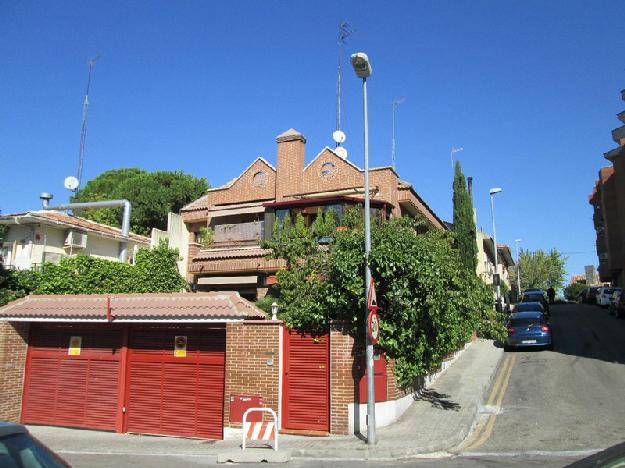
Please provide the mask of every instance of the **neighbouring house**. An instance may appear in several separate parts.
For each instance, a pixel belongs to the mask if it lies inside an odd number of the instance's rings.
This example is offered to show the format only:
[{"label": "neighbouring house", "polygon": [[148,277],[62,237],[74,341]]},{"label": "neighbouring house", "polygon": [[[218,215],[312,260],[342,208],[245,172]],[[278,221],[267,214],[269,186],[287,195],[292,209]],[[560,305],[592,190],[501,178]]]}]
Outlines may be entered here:
[{"label": "neighbouring house", "polygon": [[[262,157],[257,158],[239,176],[222,186],[208,190],[207,194],[182,208],[181,214],[189,232],[187,278],[196,291],[235,290],[248,299],[255,300],[264,296],[276,280],[274,273],[285,266],[283,260],[266,258],[270,252],[260,247],[260,241],[271,238],[274,221],[281,222],[288,213],[292,219],[301,212],[307,225],[312,225],[319,211],[333,210],[339,223],[345,209],[350,206],[363,206],[364,171],[352,162],[343,158],[327,147],[320,151],[309,163],[305,163],[305,136],[291,128],[277,137],[277,162],[275,166]],[[408,182],[402,181],[392,167],[370,167],[371,215],[386,218],[400,216],[423,216],[429,229],[447,229],[445,225]],[[212,244],[205,245],[205,227],[212,232]]]},{"label": "neighbouring house", "polygon": [[128,258],[132,261],[134,254],[139,247],[150,247],[150,238],[130,233],[127,239],[122,234],[120,229],[61,212],[41,210],[21,213],[0,215],[0,225],[6,226],[6,233],[0,241],[0,256],[5,267],[17,269],[27,269],[36,268],[47,262],[57,263],[62,257],[81,254],[117,261],[122,243],[128,242]]},{"label": "neighbouring house", "polygon": [[153,248],[158,245],[160,241],[165,240],[171,249],[177,249],[179,254],[179,259],[177,263],[179,273],[186,278],[188,259],[189,237],[189,232],[185,223],[180,215],[169,212],[168,217],[167,230],[163,231],[156,228],[152,228],[150,240],[150,244]]},{"label": "neighbouring house", "polygon": [[[366,383],[363,347],[345,332],[345,324],[331,323],[329,332],[316,335],[286,328],[282,321],[266,319],[265,313],[235,292],[93,295],[28,296],[0,308],[0,420],[114,431],[219,439],[240,431],[243,412],[250,407],[269,407],[279,414],[279,430],[311,435],[344,434],[365,431]],[[377,355],[374,362],[376,402],[376,425],[383,426],[395,422],[414,400],[418,387],[400,388],[394,377],[393,362]]]},{"label": "neighbouring house", "polygon": [[[625,241],[624,237],[625,229],[625,125],[622,125],[612,131],[612,139],[619,146],[603,154],[604,158],[611,162],[612,166],[600,168],[597,181],[588,199],[593,208],[593,223],[596,233],[596,247],[599,263],[598,270],[600,282],[609,282],[616,286],[621,287],[625,285]],[[625,110],[616,115],[620,121],[625,124]],[[621,90],[621,97],[625,102],[625,90]]]},{"label": "neighbouring house", "polygon": [[[487,284],[491,285],[494,281],[494,275],[497,271],[500,275],[500,279],[510,290],[511,286],[511,277],[510,271],[514,269],[515,265],[510,249],[506,244],[497,244],[497,270],[495,267],[495,260],[494,241],[491,236],[479,228],[476,233],[477,237],[478,253],[478,259],[476,272],[481,279]],[[513,283],[515,278],[512,278]]]}]

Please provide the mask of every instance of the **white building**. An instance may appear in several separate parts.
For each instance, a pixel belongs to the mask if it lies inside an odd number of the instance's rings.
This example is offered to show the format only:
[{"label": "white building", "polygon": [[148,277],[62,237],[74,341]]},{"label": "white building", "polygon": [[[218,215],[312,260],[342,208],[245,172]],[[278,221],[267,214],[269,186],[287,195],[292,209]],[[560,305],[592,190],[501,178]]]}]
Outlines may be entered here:
[{"label": "white building", "polygon": [[20,269],[36,268],[45,262],[58,262],[62,257],[80,254],[118,261],[122,242],[128,242],[128,259],[132,262],[138,247],[150,247],[150,238],[130,233],[127,239],[122,235],[120,228],[112,227],[61,212],[40,210],[14,214],[0,215],[0,224],[7,227],[6,233],[0,241],[0,256],[5,267]]}]

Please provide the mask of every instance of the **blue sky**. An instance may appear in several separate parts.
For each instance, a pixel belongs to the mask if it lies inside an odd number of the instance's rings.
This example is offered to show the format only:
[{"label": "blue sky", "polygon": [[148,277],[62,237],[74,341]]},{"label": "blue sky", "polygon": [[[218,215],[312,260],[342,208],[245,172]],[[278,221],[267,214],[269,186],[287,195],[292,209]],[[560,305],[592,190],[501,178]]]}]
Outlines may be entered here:
[{"label": "blue sky", "polygon": [[307,136],[307,161],[325,146],[332,146],[331,135],[335,125],[336,36],[339,22],[346,19],[355,31],[345,47],[342,120],[350,160],[362,167],[362,127],[361,84],[346,61],[350,52],[367,51],[375,71],[369,81],[371,165],[391,164],[391,101],[402,96],[407,100],[397,108],[397,168],[444,220],[452,218],[450,147],[465,147],[460,156],[465,174],[473,177],[478,224],[491,231],[488,188],[500,185],[505,191],[496,197],[497,240],[514,247],[514,239],[523,238],[522,247],[530,250],[555,248],[569,253],[568,274],[582,272],[585,264],[597,264],[590,208],[587,199],[600,167],[609,163],[601,155],[614,146],[609,132],[620,124],[614,116],[625,108],[618,92],[625,87],[623,1],[551,1],[323,2],[93,1],[71,2],[0,0],[0,161],[3,171],[0,208],[4,214],[38,208],[40,191],[54,192],[56,202],[66,201],[69,194],[62,186],[64,177],[76,173],[82,103],[89,57],[100,55],[92,82],[84,180],[108,169],[132,166],[153,170],[180,170],[204,177],[215,187],[238,175],[259,154],[275,162],[275,136],[292,126]]}]

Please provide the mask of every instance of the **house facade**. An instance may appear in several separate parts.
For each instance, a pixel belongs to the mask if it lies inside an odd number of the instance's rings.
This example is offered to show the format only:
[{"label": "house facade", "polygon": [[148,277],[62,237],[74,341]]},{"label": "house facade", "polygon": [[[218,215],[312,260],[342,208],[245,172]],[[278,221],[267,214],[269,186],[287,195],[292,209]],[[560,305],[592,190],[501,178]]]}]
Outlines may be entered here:
[{"label": "house facade", "polygon": [[136,250],[140,247],[150,247],[150,238],[131,233],[127,238],[123,236],[120,229],[91,221],[84,218],[69,215],[62,212],[41,210],[21,213],[0,215],[0,225],[6,226],[6,233],[0,241],[0,256],[5,267],[17,269],[26,269],[37,268],[45,262],[57,263],[62,257],[78,254],[92,256],[114,261],[118,261],[121,244],[127,242],[128,246],[129,258],[132,259]]},{"label": "house facade", "polygon": [[[309,226],[320,211],[333,210],[339,224],[343,213],[349,206],[362,206],[364,198],[364,171],[350,161],[339,156],[330,148],[324,148],[309,163],[305,163],[306,138],[293,128],[277,136],[277,161],[275,166],[262,157],[257,158],[237,177],[223,186],[209,190],[207,194],[183,208],[181,214],[189,233],[187,278],[197,291],[235,290],[248,299],[254,300],[263,297],[275,282],[275,273],[285,266],[283,260],[266,258],[270,252],[260,247],[261,240],[270,238],[274,222],[283,220],[287,214],[293,219],[301,213]],[[401,180],[391,167],[370,168],[370,190],[372,215],[380,217],[423,216],[429,229],[446,229],[445,225],[417,193],[411,184]],[[205,245],[202,235],[207,227],[212,233],[212,244]]]},{"label": "house facade", "polygon": [[[589,197],[589,202],[593,208],[593,223],[596,233],[596,248],[598,259],[598,271],[601,282],[608,283],[621,287],[625,284],[625,125],[621,126],[612,131],[612,139],[618,146],[604,154],[604,158],[610,161],[612,165],[600,169],[597,180]],[[625,123],[625,110],[616,115],[623,124]],[[621,97],[625,101],[625,90],[621,90]]]},{"label": "house facade", "polygon": [[480,229],[476,231],[478,250],[478,259],[476,271],[477,275],[487,284],[492,285],[494,282],[494,277],[495,273],[499,272],[501,282],[505,284],[510,291],[514,278],[511,278],[511,271],[515,265],[510,249],[506,244],[497,244],[497,268],[495,268],[495,261],[494,240],[490,235]]}]

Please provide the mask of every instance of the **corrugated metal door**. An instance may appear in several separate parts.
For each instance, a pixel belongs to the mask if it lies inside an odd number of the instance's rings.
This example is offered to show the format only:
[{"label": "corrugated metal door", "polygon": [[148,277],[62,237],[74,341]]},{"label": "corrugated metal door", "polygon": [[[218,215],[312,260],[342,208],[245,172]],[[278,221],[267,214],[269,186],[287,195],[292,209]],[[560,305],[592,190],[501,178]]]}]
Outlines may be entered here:
[{"label": "corrugated metal door", "polygon": [[315,335],[294,330],[285,330],[284,375],[283,427],[286,429],[309,430],[329,432],[329,335]]},{"label": "corrugated metal door", "polygon": [[[57,425],[110,430],[115,430],[122,336],[121,327],[101,325],[96,328],[74,325],[33,324],[31,328],[25,376],[22,421],[28,423]],[[69,350],[72,337],[74,346]]]},{"label": "corrugated metal door", "polygon": [[[225,373],[225,327],[216,326],[209,328],[186,327],[170,328],[149,327],[131,329],[128,352],[128,377],[126,389],[126,405],[127,411],[126,430],[130,432],[223,439],[223,417]],[[177,339],[185,345],[176,347]]]}]

